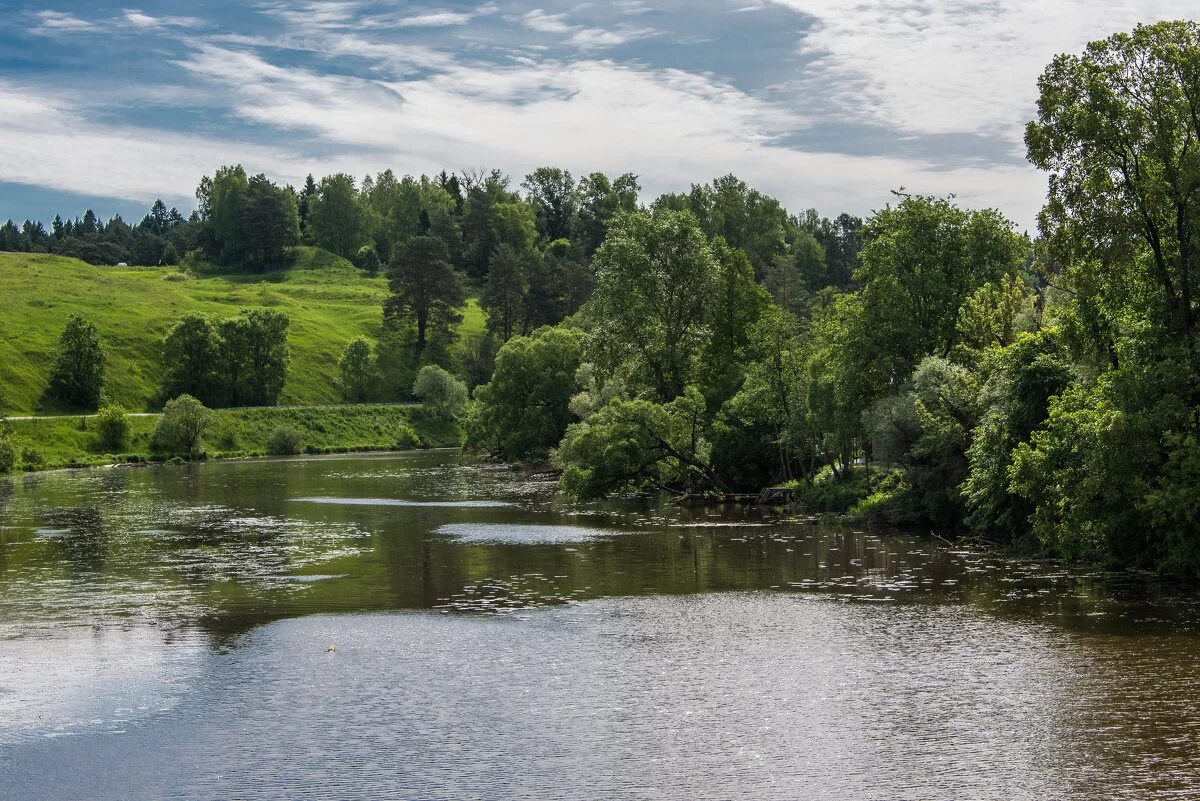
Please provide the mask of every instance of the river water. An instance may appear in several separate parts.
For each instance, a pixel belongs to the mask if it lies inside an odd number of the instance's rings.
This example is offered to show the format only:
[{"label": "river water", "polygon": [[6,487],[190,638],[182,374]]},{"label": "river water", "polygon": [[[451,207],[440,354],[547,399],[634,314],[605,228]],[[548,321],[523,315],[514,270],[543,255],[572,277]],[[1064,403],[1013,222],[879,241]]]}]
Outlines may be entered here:
[{"label": "river water", "polygon": [[388,457],[235,462],[33,475],[0,485],[0,799],[734,799],[1200,799],[1200,602],[1193,593],[1145,578],[1004,558],[910,535],[815,525],[750,508],[688,509],[637,499],[576,505],[556,496],[550,483],[438,452]]}]

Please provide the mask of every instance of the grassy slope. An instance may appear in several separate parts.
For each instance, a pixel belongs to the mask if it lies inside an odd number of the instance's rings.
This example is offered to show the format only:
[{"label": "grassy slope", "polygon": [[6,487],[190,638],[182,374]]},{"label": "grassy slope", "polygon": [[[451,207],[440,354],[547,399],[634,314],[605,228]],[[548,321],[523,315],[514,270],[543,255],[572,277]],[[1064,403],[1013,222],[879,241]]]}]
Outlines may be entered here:
[{"label": "grassy slope", "polygon": [[[338,403],[337,361],[346,343],[360,334],[377,339],[381,325],[381,303],[386,294],[385,278],[368,278],[347,262],[317,248],[299,248],[296,264],[290,270],[259,275],[207,275],[179,280],[181,274],[169,269],[93,267],[73,259],[47,255],[0,253],[0,399],[12,415],[35,412],[45,386],[55,345],[67,315],[77,312],[97,324],[109,354],[106,383],[107,396],[134,412],[152,408],[161,374],[160,354],[162,341],[172,324],[189,311],[229,317],[243,307],[272,307],[287,313],[290,319],[291,367],[281,404]],[[466,337],[483,331],[483,316],[473,299],[459,332]]]},{"label": "grassy slope", "polygon": [[[460,445],[462,434],[455,423],[439,419],[418,407],[390,405],[367,405],[334,407],[221,410],[212,432],[205,439],[205,450],[214,457],[261,455],[266,453],[268,437],[274,428],[287,423],[301,432],[305,446],[313,453],[392,449],[396,443],[396,432],[401,422],[408,423],[434,447],[451,447]],[[152,459],[150,443],[158,416],[129,417],[130,435],[121,455],[109,452],[98,444],[93,422],[76,416],[59,417],[12,421],[14,440],[18,452],[31,447],[39,452],[46,468],[106,464],[126,460],[126,454]]]}]

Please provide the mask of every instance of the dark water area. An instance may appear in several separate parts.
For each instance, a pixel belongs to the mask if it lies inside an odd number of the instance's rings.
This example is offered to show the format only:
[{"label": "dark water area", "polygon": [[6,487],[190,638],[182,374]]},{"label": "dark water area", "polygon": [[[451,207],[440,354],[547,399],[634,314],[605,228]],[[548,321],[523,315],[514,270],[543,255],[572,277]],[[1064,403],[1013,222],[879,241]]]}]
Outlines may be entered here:
[{"label": "dark water area", "polygon": [[686,509],[640,498],[579,505],[558,497],[550,483],[439,452],[404,456],[236,462],[43,474],[0,484],[0,799],[999,799],[1200,799],[1200,601],[1192,590],[1132,574],[1109,574],[995,555],[898,532],[818,526],[755,508]]}]

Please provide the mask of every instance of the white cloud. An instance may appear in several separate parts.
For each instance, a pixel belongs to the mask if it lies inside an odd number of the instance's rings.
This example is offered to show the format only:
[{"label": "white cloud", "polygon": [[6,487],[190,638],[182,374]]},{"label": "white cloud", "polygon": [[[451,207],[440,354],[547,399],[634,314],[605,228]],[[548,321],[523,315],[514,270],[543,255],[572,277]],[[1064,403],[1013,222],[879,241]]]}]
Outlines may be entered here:
[{"label": "white cloud", "polygon": [[48,10],[44,10],[35,14],[38,21],[34,31],[40,33],[56,33],[82,31],[88,31],[96,28],[95,24],[66,13]]},{"label": "white cloud", "polygon": [[534,9],[526,14],[523,18],[524,25],[529,29],[545,33],[570,33],[578,28],[567,23],[564,14],[549,14],[540,9]]},{"label": "white cloud", "polygon": [[796,209],[814,205],[829,212],[848,210],[864,213],[891,200],[889,190],[903,185],[920,192],[955,193],[969,206],[999,206],[1028,227],[1042,199],[1044,180],[1026,167],[944,169],[942,165],[912,160],[797,151],[779,144],[779,137],[806,125],[804,118],[708,78],[676,70],[639,69],[605,60],[529,64],[511,67],[456,65],[434,75],[411,80],[375,81],[276,67],[254,55],[209,47],[182,65],[227,89],[235,100],[233,112],[249,121],[305,133],[356,158],[403,171],[428,172],[449,168],[494,164],[519,176],[540,164],[555,164],[577,171],[638,172],[649,194],[684,188],[690,183],[733,171]]},{"label": "white cloud", "polygon": [[[38,90],[0,81],[0,107],[6,109],[0,120],[0,171],[6,181],[65,191],[145,202],[158,196],[187,207],[200,177],[221,165],[241,161],[250,171],[265,171],[282,180],[298,184],[308,169],[297,161],[294,150],[130,126],[117,126],[95,123],[77,110],[85,105],[80,99],[63,96],[51,100]],[[337,168],[363,172],[374,163],[350,158],[337,160]],[[335,170],[334,163],[315,158],[313,168],[319,173]]]},{"label": "white cloud", "polygon": [[1079,52],[1087,42],[1133,26],[1137,23],[1195,16],[1196,0],[1118,0],[1100,3],[1090,0],[772,0],[816,19],[815,28],[802,40],[802,52],[817,59],[798,85],[806,97],[831,99],[837,112],[846,119],[880,125],[908,133],[980,133],[1018,142],[1034,109],[1037,76],[1058,52]]},{"label": "white cloud", "polygon": [[[564,14],[549,14],[541,9],[534,9],[526,14],[522,19],[524,26],[537,32],[568,35],[567,42],[583,50],[589,50],[613,47],[656,35],[657,31],[648,27],[636,28],[622,23],[612,30],[598,27],[588,27],[568,23]],[[623,13],[634,13],[627,11]]]},{"label": "white cloud", "polygon": [[177,16],[163,17],[156,17],[145,14],[136,9],[125,9],[122,16],[125,22],[137,28],[146,29],[152,29],[168,27],[180,27],[191,28],[203,25],[203,21],[195,17],[181,17]]},{"label": "white cloud", "polygon": [[459,12],[441,11],[399,19],[396,23],[398,27],[442,27],[462,25],[473,19],[473,15]]},{"label": "white cloud", "polygon": [[571,36],[570,42],[583,49],[596,49],[621,45],[640,39],[655,36],[658,32],[651,28],[632,28],[620,25],[617,29],[609,30],[598,28],[587,28],[580,30]]}]

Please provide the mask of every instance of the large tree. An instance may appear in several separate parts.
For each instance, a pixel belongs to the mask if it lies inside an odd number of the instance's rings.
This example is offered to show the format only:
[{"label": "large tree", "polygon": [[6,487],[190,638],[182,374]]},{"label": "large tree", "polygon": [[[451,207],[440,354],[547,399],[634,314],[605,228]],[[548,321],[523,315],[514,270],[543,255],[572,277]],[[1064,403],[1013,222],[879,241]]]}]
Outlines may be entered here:
[{"label": "large tree", "polygon": [[1014,225],[994,210],[974,211],[961,209],[946,199],[906,195],[900,203],[877,212],[866,224],[866,245],[861,253],[862,263],[854,278],[862,285],[863,332],[874,357],[880,360],[884,382],[895,386],[909,377],[918,362],[926,355],[947,356],[959,340],[958,311],[963,302],[982,285],[1023,268],[1028,248],[1026,240],[1014,232]]},{"label": "large tree", "polygon": [[538,255],[531,251],[520,251],[508,244],[499,246],[493,255],[486,285],[479,303],[488,314],[488,327],[505,342],[521,330],[523,317],[527,308],[528,296],[531,289],[529,277],[531,261]]},{"label": "large tree", "polygon": [[217,328],[209,318],[203,315],[193,313],[184,316],[169,332],[164,342],[163,359],[165,370],[161,390],[165,401],[184,394],[192,395],[208,406],[218,406],[224,403],[224,380],[221,358],[220,338]]},{"label": "large tree", "polygon": [[652,212],[625,213],[616,217],[592,263],[598,275],[595,292],[586,309],[592,330],[588,345],[593,359],[615,373],[620,367],[627,370],[631,379],[665,403],[681,394],[693,378],[697,358],[710,338],[709,311],[717,290],[718,265],[708,242],[692,213],[658,208]]},{"label": "large tree", "polygon": [[1027,126],[1026,139],[1030,161],[1051,174],[1049,200],[1038,221],[1058,266],[1072,265],[1078,274],[1075,290],[1100,294],[1100,302],[1111,306],[1138,295],[1128,293],[1134,282],[1150,287],[1159,319],[1194,355],[1197,326],[1196,280],[1200,270],[1200,24],[1192,20],[1143,26],[1090,44],[1082,55],[1059,55],[1041,76],[1038,118]]},{"label": "large tree", "polygon": [[352,259],[368,237],[368,219],[355,187],[354,178],[345,174],[336,174],[322,178],[317,187],[316,196],[310,200],[307,226],[309,237],[313,243],[347,259]]},{"label": "large tree", "polygon": [[467,446],[508,459],[522,459],[537,455],[545,456],[561,439],[572,419],[570,401],[578,388],[576,377],[581,362],[583,334],[577,329],[543,328],[526,337],[515,337],[504,344],[496,358],[496,365],[490,382],[476,389],[474,402],[466,420]]},{"label": "large tree", "polygon": [[271,309],[242,310],[237,316],[222,321],[219,326],[223,374],[226,382],[225,401],[232,406],[263,406],[277,403],[285,383],[290,359],[287,341],[289,318],[281,312]]},{"label": "large tree", "polygon": [[100,402],[105,373],[106,355],[95,325],[76,314],[71,314],[68,319],[58,344],[49,382],[49,395],[61,404],[82,409],[96,409]]},{"label": "large tree", "polygon": [[446,244],[441,240],[427,235],[409,239],[397,252],[389,270],[389,284],[391,295],[384,303],[385,322],[409,321],[415,325],[417,334],[417,348],[424,348],[430,331],[450,337],[454,327],[462,318],[461,310],[465,305],[466,299],[460,278],[454,271]]},{"label": "large tree", "polygon": [[535,211],[538,232],[543,241],[548,242],[569,238],[577,204],[576,187],[570,172],[558,168],[542,167],[527,175],[522,185],[526,190],[528,199]]}]

